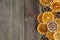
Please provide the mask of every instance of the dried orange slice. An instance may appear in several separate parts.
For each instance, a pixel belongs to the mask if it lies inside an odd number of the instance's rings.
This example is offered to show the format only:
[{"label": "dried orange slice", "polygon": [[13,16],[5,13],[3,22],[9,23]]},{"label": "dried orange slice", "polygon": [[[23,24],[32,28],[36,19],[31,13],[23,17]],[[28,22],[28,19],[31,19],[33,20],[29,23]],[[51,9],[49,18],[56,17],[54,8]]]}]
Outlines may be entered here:
[{"label": "dried orange slice", "polygon": [[42,5],[47,6],[53,1],[51,0],[39,0],[39,1]]},{"label": "dried orange slice", "polygon": [[56,23],[57,21],[58,26],[58,30],[60,30],[60,18],[55,19]]},{"label": "dried orange slice", "polygon": [[52,15],[53,13],[55,20],[57,17],[56,16],[56,12],[55,11],[51,11]]},{"label": "dried orange slice", "polygon": [[54,33],[48,31],[46,34],[46,37],[50,40],[54,40],[53,35]]},{"label": "dried orange slice", "polygon": [[51,12],[53,15],[57,13],[55,11],[51,11]]},{"label": "dried orange slice", "polygon": [[44,14],[42,16],[42,21],[47,24],[49,22],[53,20],[54,20],[54,15],[50,12],[44,12]]},{"label": "dried orange slice", "polygon": [[57,2],[55,1],[59,2],[59,0],[53,0],[53,2]]},{"label": "dried orange slice", "polygon": [[42,23],[42,16],[43,14],[41,12],[39,15],[38,13],[37,19],[38,23]]},{"label": "dried orange slice", "polygon": [[51,9],[55,11],[60,11],[60,2],[52,2],[50,6]]},{"label": "dried orange slice", "polygon": [[58,24],[54,21],[50,21],[47,25],[48,30],[51,32],[55,32],[57,30]]},{"label": "dried orange slice", "polygon": [[47,25],[43,23],[40,23],[37,28],[37,30],[40,34],[44,34],[45,35],[47,31]]},{"label": "dried orange slice", "polygon": [[55,35],[53,35],[55,40],[60,40],[60,31],[58,31],[53,34]]}]

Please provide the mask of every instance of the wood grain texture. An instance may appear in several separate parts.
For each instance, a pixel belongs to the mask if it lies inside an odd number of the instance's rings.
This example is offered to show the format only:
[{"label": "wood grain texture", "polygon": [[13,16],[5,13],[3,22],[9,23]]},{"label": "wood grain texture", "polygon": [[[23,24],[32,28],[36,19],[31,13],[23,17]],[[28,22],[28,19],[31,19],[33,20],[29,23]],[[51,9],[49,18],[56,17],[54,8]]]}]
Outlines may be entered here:
[{"label": "wood grain texture", "polygon": [[2,9],[1,10],[1,40],[9,40],[8,37],[9,28],[8,30],[9,27],[9,0],[2,0],[1,5]]},{"label": "wood grain texture", "polygon": [[38,7],[39,3],[38,5],[38,0],[0,0],[0,40],[40,40],[41,36],[37,31],[37,23],[38,25],[36,18],[39,12],[39,5]]},{"label": "wood grain texture", "polygon": [[24,0],[0,0],[0,40],[24,40],[24,37],[23,39],[24,35]]},{"label": "wood grain texture", "polygon": [[24,15],[25,19],[25,28],[24,26],[25,30],[24,33],[25,31],[25,40],[40,40],[41,36],[37,31],[37,23],[38,25],[37,20],[36,18],[39,13],[39,9],[40,11],[39,6],[38,0],[25,0],[25,17]]},{"label": "wood grain texture", "polygon": [[[11,34],[10,35],[10,39],[13,40],[24,40],[23,37],[23,33],[24,21],[24,3],[23,5],[24,1],[22,0],[10,0],[10,23],[11,27],[9,28],[11,28],[10,32]],[[20,3],[21,1],[21,5]]]}]

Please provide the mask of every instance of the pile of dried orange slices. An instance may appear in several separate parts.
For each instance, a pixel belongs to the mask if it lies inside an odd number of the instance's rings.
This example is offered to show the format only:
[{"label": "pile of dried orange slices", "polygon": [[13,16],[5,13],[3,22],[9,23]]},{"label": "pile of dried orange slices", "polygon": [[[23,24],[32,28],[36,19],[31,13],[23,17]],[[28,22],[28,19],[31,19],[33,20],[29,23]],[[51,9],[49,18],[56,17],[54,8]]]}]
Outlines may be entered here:
[{"label": "pile of dried orange slices", "polygon": [[37,17],[37,20],[39,24],[38,23],[37,29],[38,33],[45,35],[49,40],[60,40],[60,0],[39,0],[39,1],[41,5],[50,7],[51,11],[46,11],[42,13],[39,13]]}]

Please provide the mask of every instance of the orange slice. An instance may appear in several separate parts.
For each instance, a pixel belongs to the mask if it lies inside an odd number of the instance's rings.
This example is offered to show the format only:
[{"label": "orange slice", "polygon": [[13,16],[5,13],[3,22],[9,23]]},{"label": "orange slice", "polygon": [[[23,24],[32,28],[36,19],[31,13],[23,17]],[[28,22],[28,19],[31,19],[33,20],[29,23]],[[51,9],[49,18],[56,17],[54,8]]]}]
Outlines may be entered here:
[{"label": "orange slice", "polygon": [[39,1],[42,5],[47,6],[53,1],[51,0],[39,0]]},{"label": "orange slice", "polygon": [[41,12],[39,15],[38,13],[37,19],[38,23],[42,23],[42,16],[43,14]]},{"label": "orange slice", "polygon": [[58,26],[58,30],[60,30],[60,18],[55,19],[56,23],[57,21]]},{"label": "orange slice", "polygon": [[40,23],[37,28],[37,30],[40,34],[44,34],[45,35],[47,31],[47,25],[43,23]]},{"label": "orange slice", "polygon": [[51,9],[55,11],[60,11],[60,2],[52,2],[50,6]]},{"label": "orange slice", "polygon": [[53,0],[53,2],[59,2],[59,0]]},{"label": "orange slice", "polygon": [[55,40],[60,40],[60,31],[58,31],[53,34],[55,35],[53,35]]},{"label": "orange slice", "polygon": [[42,16],[42,21],[47,24],[49,22],[53,20],[54,20],[54,15],[50,12],[44,12],[44,14]]},{"label": "orange slice", "polygon": [[46,34],[46,37],[50,40],[54,40],[53,35],[54,33],[48,31]]},{"label": "orange slice", "polygon": [[52,15],[53,13],[55,20],[57,17],[56,16],[56,12],[55,11],[51,11]]},{"label": "orange slice", "polygon": [[57,13],[55,11],[51,11],[53,15]]},{"label": "orange slice", "polygon": [[51,32],[55,32],[57,30],[58,24],[54,21],[50,21],[47,25],[48,30]]}]

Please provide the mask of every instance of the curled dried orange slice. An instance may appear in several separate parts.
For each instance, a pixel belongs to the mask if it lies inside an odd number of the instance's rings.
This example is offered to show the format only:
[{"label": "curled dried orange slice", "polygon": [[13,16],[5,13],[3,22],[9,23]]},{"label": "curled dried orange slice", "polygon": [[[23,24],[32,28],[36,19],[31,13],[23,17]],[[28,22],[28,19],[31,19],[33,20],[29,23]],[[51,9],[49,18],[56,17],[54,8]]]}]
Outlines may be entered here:
[{"label": "curled dried orange slice", "polygon": [[43,14],[41,12],[39,15],[38,13],[37,19],[38,23],[42,23],[42,16]]},{"label": "curled dried orange slice", "polygon": [[46,37],[50,40],[54,40],[53,35],[54,33],[48,31],[46,34]]},{"label": "curled dried orange slice", "polygon": [[60,31],[58,31],[53,34],[55,35],[53,35],[55,40],[60,40]]},{"label": "curled dried orange slice", "polygon": [[52,2],[50,6],[51,9],[55,11],[60,11],[60,2]]},{"label": "curled dried orange slice", "polygon": [[54,15],[50,12],[44,12],[42,16],[42,21],[47,24],[49,22],[53,20],[54,20]]},{"label": "curled dried orange slice", "polygon": [[37,28],[37,31],[41,34],[46,34],[47,30],[47,25],[43,23],[40,23]]},{"label": "curled dried orange slice", "polygon": [[56,30],[60,30],[60,18],[58,18],[54,20],[56,21],[58,25],[58,29]]},{"label": "curled dried orange slice", "polygon": [[51,32],[55,32],[57,30],[58,24],[54,21],[50,21],[47,25],[48,30]]},{"label": "curled dried orange slice", "polygon": [[42,5],[47,6],[53,1],[51,0],[39,0],[39,1]]}]

